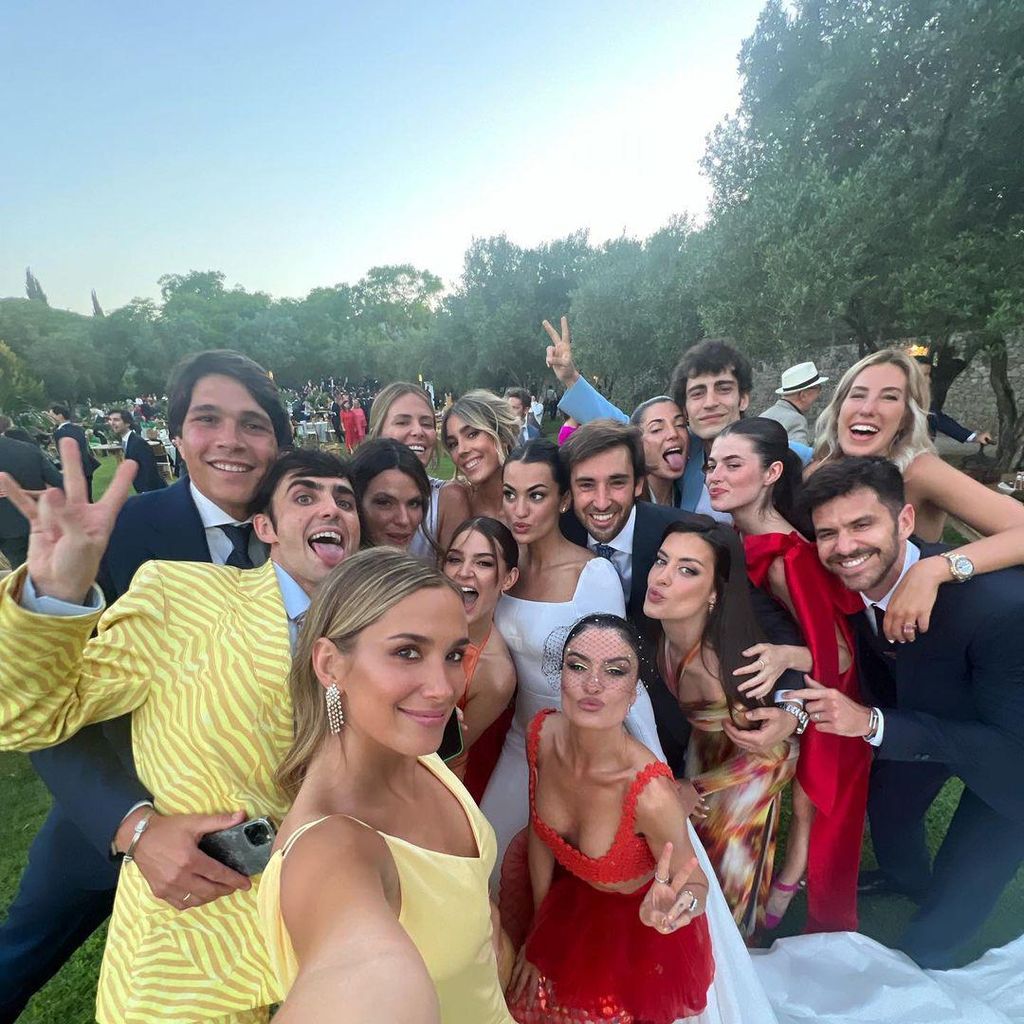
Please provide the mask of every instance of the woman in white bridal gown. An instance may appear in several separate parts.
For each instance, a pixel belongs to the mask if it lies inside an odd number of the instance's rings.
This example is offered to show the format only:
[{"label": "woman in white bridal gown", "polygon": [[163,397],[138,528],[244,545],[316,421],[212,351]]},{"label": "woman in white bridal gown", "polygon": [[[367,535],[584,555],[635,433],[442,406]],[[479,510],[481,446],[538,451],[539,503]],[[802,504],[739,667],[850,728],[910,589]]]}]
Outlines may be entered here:
[{"label": "woman in white bridal gown", "polygon": [[[569,507],[568,476],[558,456],[557,446],[544,438],[531,441],[511,453],[503,468],[504,517],[521,547],[520,576],[516,586],[499,600],[494,620],[515,662],[518,681],[514,720],[507,734],[501,755],[479,806],[496,831],[498,854],[491,887],[495,888],[503,856],[511,839],[527,825],[529,813],[525,732],[529,723],[542,708],[559,706],[559,691],[544,673],[545,646],[552,635],[559,640],[551,646],[560,659],[562,640],[569,627],[586,614],[599,611],[624,616],[623,589],[613,564],[566,540],[559,530],[559,515]],[[644,686],[638,683],[637,698],[625,722],[628,731],[664,761],[650,701]]]}]

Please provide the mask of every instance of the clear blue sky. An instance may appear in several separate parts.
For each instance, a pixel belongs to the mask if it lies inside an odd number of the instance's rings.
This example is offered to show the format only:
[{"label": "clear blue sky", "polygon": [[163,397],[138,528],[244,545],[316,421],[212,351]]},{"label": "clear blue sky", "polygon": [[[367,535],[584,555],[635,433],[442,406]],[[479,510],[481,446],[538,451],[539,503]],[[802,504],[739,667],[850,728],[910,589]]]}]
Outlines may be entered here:
[{"label": "clear blue sky", "polygon": [[411,262],[454,282],[470,239],[502,232],[528,246],[586,226],[595,242],[622,233],[648,235],[675,213],[703,211],[708,189],[697,168],[707,131],[737,103],[736,57],[742,40],[752,32],[763,0],[682,0],[634,3],[573,0],[497,4],[440,2],[355,4],[310,0],[289,4],[262,2],[42,2],[6,4],[0,24],[0,295],[23,295],[25,266],[33,267],[53,305],[87,312],[92,287],[109,310],[136,296],[156,296],[159,275],[198,269],[222,269],[229,283],[299,298],[315,287],[356,280],[373,264]]}]

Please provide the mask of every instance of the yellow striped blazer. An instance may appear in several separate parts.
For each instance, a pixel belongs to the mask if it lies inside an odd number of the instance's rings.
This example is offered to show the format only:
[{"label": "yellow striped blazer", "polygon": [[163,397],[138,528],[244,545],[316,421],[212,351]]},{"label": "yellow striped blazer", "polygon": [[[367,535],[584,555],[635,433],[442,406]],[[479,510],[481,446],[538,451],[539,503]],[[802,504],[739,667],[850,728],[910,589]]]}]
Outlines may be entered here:
[{"label": "yellow striped blazer", "polygon": [[[17,605],[26,572],[24,567],[0,583],[0,749],[33,750],[60,742],[85,725],[132,712],[132,743],[137,771],[162,814],[240,811],[281,821],[289,802],[273,781],[273,771],[292,741],[292,716],[286,681],[290,663],[288,621],[272,563],[251,571],[197,563],[149,562],[139,570],[129,591],[105,612],[70,619],[32,614]],[[256,886],[182,913],[154,897],[134,862],[122,868],[102,966],[96,1014],[102,1024],[200,1021],[267,1005],[272,1001],[270,969],[258,923]]]}]

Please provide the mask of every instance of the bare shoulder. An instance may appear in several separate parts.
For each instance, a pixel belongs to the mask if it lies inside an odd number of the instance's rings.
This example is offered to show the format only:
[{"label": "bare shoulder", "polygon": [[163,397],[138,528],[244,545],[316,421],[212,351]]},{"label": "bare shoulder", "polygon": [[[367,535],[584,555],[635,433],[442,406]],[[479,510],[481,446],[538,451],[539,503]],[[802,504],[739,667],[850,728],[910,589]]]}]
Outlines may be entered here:
[{"label": "bare shoulder", "polygon": [[465,509],[468,515],[470,504],[469,491],[465,484],[455,479],[450,479],[441,486],[439,493],[439,499],[442,505],[451,510]]},{"label": "bare shoulder", "polygon": [[904,470],[903,475],[905,483],[920,483],[944,477],[948,474],[958,474],[959,472],[942,460],[937,454],[930,452],[922,452],[916,456]]},{"label": "bare shoulder", "polygon": [[306,831],[296,840],[283,861],[281,873],[281,911],[290,934],[297,947],[307,929],[315,930],[319,923],[332,916],[344,917],[357,908],[369,909],[377,902],[382,910],[387,906],[386,877],[396,871],[385,841],[375,831],[343,815],[332,815]]},{"label": "bare shoulder", "polygon": [[682,813],[677,783],[669,772],[649,779],[637,796],[636,813],[638,821],[642,822],[660,819],[664,816]]}]

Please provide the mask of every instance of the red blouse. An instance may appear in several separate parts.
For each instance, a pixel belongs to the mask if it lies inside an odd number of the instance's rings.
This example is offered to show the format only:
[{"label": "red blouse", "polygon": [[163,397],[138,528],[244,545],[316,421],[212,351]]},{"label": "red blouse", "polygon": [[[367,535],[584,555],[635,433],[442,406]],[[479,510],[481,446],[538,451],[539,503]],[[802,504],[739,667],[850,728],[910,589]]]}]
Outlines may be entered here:
[{"label": "red blouse", "polygon": [[645,840],[634,832],[636,803],[640,794],[650,780],[659,777],[674,779],[668,764],[653,761],[637,773],[626,794],[618,830],[608,851],[599,858],[590,857],[574,847],[539,817],[536,808],[537,758],[544,719],[557,709],[548,708],[539,712],[530,724],[527,743],[527,755],[529,766],[531,824],[536,833],[551,850],[560,865],[575,876],[590,884],[614,885],[638,878],[652,871],[656,863]]}]

